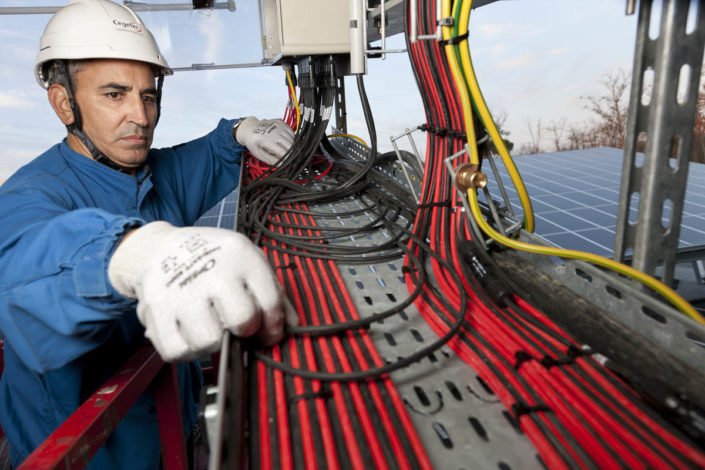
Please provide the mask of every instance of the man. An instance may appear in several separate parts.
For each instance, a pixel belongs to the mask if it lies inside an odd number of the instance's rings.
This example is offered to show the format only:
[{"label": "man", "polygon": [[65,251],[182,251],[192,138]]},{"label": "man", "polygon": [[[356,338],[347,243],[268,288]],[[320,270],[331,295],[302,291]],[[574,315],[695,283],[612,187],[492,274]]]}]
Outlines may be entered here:
[{"label": "man", "polygon": [[[256,335],[266,345],[281,340],[286,313],[291,313],[263,253],[243,236],[225,229],[186,227],[236,187],[244,146],[261,160],[273,165],[293,142],[293,133],[281,120],[261,121],[251,117],[238,121],[221,120],[216,129],[204,137],[173,148],[150,150],[154,129],[158,121],[163,77],[172,73],[147,28],[130,9],[106,0],[72,0],[51,19],[41,39],[35,73],[40,85],[47,89],[49,102],[68,131],[67,138],[18,171],[0,189],[0,330],[5,341],[5,369],[0,386],[0,422],[7,436],[13,465],[18,465],[134,352],[147,336],[165,361],[192,361],[199,353],[216,351],[225,329],[241,336]],[[158,469],[161,456],[153,395],[149,389],[137,402],[91,462],[90,468]],[[181,363],[178,367],[186,430],[195,423],[201,375],[197,363]]]}]

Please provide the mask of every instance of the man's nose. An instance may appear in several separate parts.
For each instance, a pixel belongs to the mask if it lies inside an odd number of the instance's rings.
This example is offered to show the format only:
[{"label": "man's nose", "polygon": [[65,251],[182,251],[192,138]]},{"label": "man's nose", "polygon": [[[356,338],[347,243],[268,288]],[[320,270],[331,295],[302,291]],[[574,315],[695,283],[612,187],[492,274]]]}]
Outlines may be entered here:
[{"label": "man's nose", "polygon": [[129,113],[130,121],[142,127],[148,126],[149,122],[149,117],[147,105],[143,100],[140,95],[132,95],[130,102],[130,106]]}]

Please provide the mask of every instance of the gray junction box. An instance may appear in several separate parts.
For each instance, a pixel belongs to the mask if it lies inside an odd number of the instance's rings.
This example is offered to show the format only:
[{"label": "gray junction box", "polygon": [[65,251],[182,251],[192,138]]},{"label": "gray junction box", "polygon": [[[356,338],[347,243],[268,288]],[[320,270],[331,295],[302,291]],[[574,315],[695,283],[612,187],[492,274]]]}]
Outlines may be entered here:
[{"label": "gray junction box", "polygon": [[271,63],[283,57],[322,54],[350,54],[350,3],[346,0],[261,0],[261,4],[264,28],[264,41],[265,55]]}]

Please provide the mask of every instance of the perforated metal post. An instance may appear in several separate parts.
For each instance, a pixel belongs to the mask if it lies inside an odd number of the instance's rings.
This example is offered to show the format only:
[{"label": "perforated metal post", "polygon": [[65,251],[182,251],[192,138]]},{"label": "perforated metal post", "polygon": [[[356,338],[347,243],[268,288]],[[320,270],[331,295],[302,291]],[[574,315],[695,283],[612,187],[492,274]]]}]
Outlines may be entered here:
[{"label": "perforated metal post", "polygon": [[336,127],[341,130],[342,133],[347,133],[347,116],[345,96],[344,76],[342,75],[336,78],[337,87],[335,97],[335,109]]},{"label": "perforated metal post", "polygon": [[[615,259],[623,261],[627,250],[633,249],[632,266],[639,270],[653,275],[657,266],[663,263],[662,280],[669,285],[673,279],[691,148],[705,33],[705,6],[696,1],[697,16],[690,19],[690,32],[686,33],[690,3],[682,0],[664,0],[658,36],[652,40],[649,35],[653,0],[642,0],[640,4],[637,37],[621,185],[620,202],[615,243]],[[646,136],[645,157],[642,164],[636,157],[637,143]],[[653,76],[653,88],[647,83],[649,76]],[[634,210],[638,215],[635,221],[629,214]],[[638,207],[631,207],[638,199]]]}]

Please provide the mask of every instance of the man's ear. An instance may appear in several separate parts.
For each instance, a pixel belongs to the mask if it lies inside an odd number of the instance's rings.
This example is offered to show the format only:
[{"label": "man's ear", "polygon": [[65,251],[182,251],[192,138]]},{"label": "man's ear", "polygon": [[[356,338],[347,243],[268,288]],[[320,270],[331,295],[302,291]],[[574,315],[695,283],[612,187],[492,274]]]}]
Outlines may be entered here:
[{"label": "man's ear", "polygon": [[51,105],[57,115],[64,125],[71,125],[74,121],[74,116],[69,103],[68,95],[65,88],[61,85],[54,83],[48,88],[48,98]]}]

